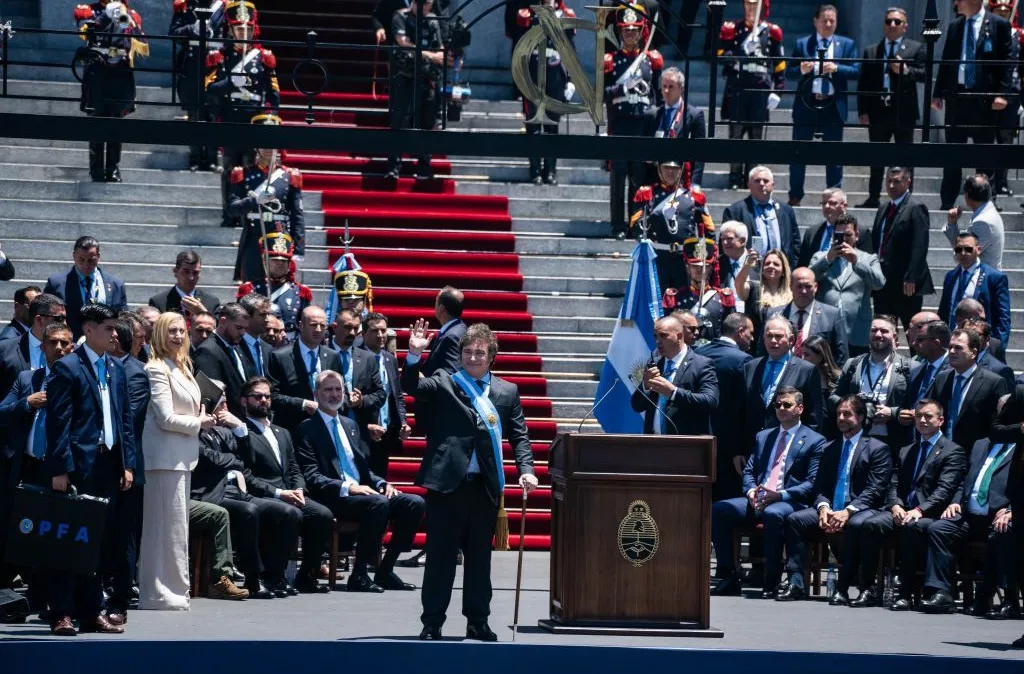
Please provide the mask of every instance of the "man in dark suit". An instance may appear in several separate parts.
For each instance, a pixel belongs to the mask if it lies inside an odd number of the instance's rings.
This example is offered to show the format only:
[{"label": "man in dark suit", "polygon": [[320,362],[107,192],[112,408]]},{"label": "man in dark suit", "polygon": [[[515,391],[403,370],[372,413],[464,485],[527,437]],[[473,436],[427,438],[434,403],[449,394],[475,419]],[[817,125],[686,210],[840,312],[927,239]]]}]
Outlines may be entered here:
[{"label": "man in dark suit", "polygon": [[[749,234],[750,247],[755,248],[761,258],[771,249],[779,249],[786,255],[792,269],[797,266],[801,237],[795,213],[791,207],[775,200],[773,194],[775,183],[772,172],[766,166],[758,166],[750,171],[748,185],[750,192],[749,196],[730,205],[723,213],[722,222],[734,220],[745,223]],[[754,246],[753,237],[759,237],[761,242],[760,246]]]},{"label": "man in dark suit", "polygon": [[399,377],[398,359],[386,347],[388,328],[388,318],[377,312],[368,315],[365,321],[364,345],[376,358],[382,385],[387,397],[379,412],[377,424],[370,424],[370,439],[368,443],[370,454],[370,468],[376,474],[387,480],[389,457],[400,452],[402,448],[402,442],[410,436],[411,429],[406,420],[406,407]]},{"label": "man in dark suit", "polygon": [[[644,372],[642,384],[633,394],[631,404],[634,411],[644,414],[644,433],[664,435],[706,435],[711,433],[711,416],[719,405],[717,376],[712,362],[689,348],[684,341],[684,325],[680,319],[671,315],[659,319],[654,326],[654,335],[660,357],[656,364],[649,362]],[[693,325],[697,325],[696,319],[690,314]]]},{"label": "man in dark suit", "polygon": [[1004,379],[1011,392],[1015,386],[1015,378],[1013,370],[1004,362],[995,356],[991,348],[991,326],[982,320],[973,318],[962,322],[961,327],[977,332],[981,341],[981,350],[976,361],[979,367],[988,370]]},{"label": "man in dark suit", "polygon": [[238,556],[238,567],[245,577],[245,586],[250,598],[261,599],[283,598],[290,594],[281,583],[291,551],[295,550],[302,523],[302,511],[281,500],[255,496],[249,492],[245,475],[250,474],[241,457],[249,454],[249,435],[247,425],[225,409],[216,411],[217,427],[200,432],[199,458],[191,479],[191,500],[219,505],[229,513],[232,547]]},{"label": "man in dark suit", "polygon": [[[955,312],[956,326],[961,327],[965,326],[970,322],[986,322],[986,314],[984,306],[975,299],[966,298],[957,305]],[[1006,346],[1000,339],[991,333],[988,348],[991,354],[1001,361],[1006,362]]]},{"label": "man in dark suit", "polygon": [[249,317],[248,327],[243,337],[243,341],[238,350],[256,376],[267,376],[267,366],[270,355],[273,349],[263,338],[269,322],[272,304],[267,297],[255,292],[251,292],[239,299],[238,303],[245,309]]},{"label": "man in dark suit", "polygon": [[41,294],[34,299],[30,305],[29,314],[30,331],[16,340],[8,340],[0,344],[0,395],[6,395],[20,372],[27,370],[33,370],[43,366],[45,359],[42,349],[42,342],[46,329],[50,324],[57,323],[65,324],[65,308],[63,302],[53,295]]},{"label": "man in dark suit", "polygon": [[517,386],[489,372],[497,353],[497,341],[488,326],[479,323],[469,327],[460,342],[461,368],[454,374],[442,371],[420,380],[421,355],[428,345],[426,320],[418,319],[410,332],[409,351],[401,376],[402,388],[414,395],[419,414],[430,421],[426,430],[427,448],[415,483],[426,488],[430,515],[427,520],[427,558],[422,595],[423,605],[421,640],[440,640],[455,577],[456,558],[460,547],[464,556],[463,612],[468,621],[467,638],[496,642],[497,636],[487,625],[491,595],[490,566],[492,541],[505,486],[502,439],[511,445],[521,488],[528,493],[539,485],[533,469],[533,457]]},{"label": "man in dark suit", "polygon": [[[977,144],[993,144],[1001,113],[1013,102],[1018,102],[1012,91],[1014,65],[1011,60],[1013,34],[1010,23],[996,14],[984,11],[984,0],[959,0],[959,14],[948,27],[931,104],[937,112],[945,108],[945,139],[947,143],[966,143],[969,136]],[[960,190],[962,177],[961,164],[944,167],[940,194],[942,210],[952,209]],[[995,175],[993,169],[978,169],[991,181]]]},{"label": "man in dark suit", "polygon": [[380,409],[386,401],[387,394],[382,385],[377,363],[370,352],[362,348],[357,348],[355,343],[362,326],[361,314],[353,309],[342,309],[338,313],[332,327],[334,334],[333,346],[337,350],[341,365],[339,371],[344,377],[348,397],[346,403],[345,415],[358,423],[362,433],[366,436],[368,424],[377,424]]},{"label": "man in dark suit", "polygon": [[783,601],[799,600],[806,596],[805,580],[803,575],[807,541],[812,538],[819,540],[826,536],[841,537],[840,570],[836,594],[829,600],[831,605],[847,605],[849,601],[848,589],[854,585],[869,586],[873,579],[861,584],[859,576],[862,524],[885,506],[892,474],[891,451],[887,445],[863,432],[869,409],[859,395],[848,395],[841,399],[836,408],[837,425],[842,435],[824,448],[812,492],[817,495],[811,507],[793,513],[786,520],[786,539],[788,584],[776,599]]},{"label": "man in dark suit", "polygon": [[271,385],[267,379],[252,376],[240,390],[240,403],[244,406],[248,441],[239,448],[243,450],[242,460],[249,472],[245,477],[249,492],[254,496],[277,499],[299,510],[302,516],[303,563],[296,576],[293,587],[286,582],[283,573],[265,577],[270,591],[282,590],[289,594],[329,592],[329,587],[319,585],[317,578],[322,556],[327,552],[333,530],[333,515],[327,507],[306,496],[306,483],[296,458],[290,434],[284,429],[268,421],[271,404]]},{"label": "man in dark suit", "polygon": [[802,422],[813,430],[822,428],[824,403],[820,377],[812,364],[791,354],[791,348],[795,340],[792,323],[781,317],[773,317],[766,322],[764,332],[764,343],[767,355],[747,362],[744,366],[746,397],[745,421],[747,437],[746,446],[751,447],[756,433],[765,428],[772,428],[778,425],[778,419],[771,405],[776,390],[782,387],[793,387],[803,392]]},{"label": "man in dark suit", "polygon": [[[938,374],[950,369],[948,350],[951,333],[948,325],[932,313],[933,320],[922,323],[914,330],[915,334],[911,345],[917,354],[916,358],[920,361],[912,367],[909,377],[905,403],[898,415],[900,424],[909,430],[915,423],[915,405],[921,400],[927,397]],[[914,317],[915,322],[929,312],[923,312]]]},{"label": "man in dark suit", "polygon": [[[883,30],[884,39],[864,49],[857,95],[857,106],[860,124],[868,126],[868,137],[871,142],[887,143],[894,139],[896,143],[909,143],[913,142],[914,128],[921,116],[916,83],[925,80],[925,49],[921,43],[905,37],[909,24],[907,13],[901,8],[890,8],[885,14]],[[871,166],[867,199],[857,208],[878,208],[884,170],[882,166]]]},{"label": "man in dark suit", "polygon": [[891,201],[876,211],[872,229],[872,250],[878,255],[886,281],[883,288],[873,293],[875,313],[893,315],[903,322],[904,329],[908,329],[911,317],[921,311],[924,296],[935,292],[927,261],[930,221],[927,206],[910,193],[912,178],[910,170],[903,167],[890,167],[886,175],[886,188]]},{"label": "man in dark suit", "polygon": [[451,286],[446,286],[439,291],[435,305],[435,316],[441,327],[433,336],[428,348],[429,354],[420,369],[423,376],[429,377],[441,370],[450,374],[461,368],[461,355],[459,351],[459,344],[466,330],[466,325],[461,319],[465,300],[464,293]]},{"label": "man in dark suit", "polygon": [[[113,530],[118,494],[132,488],[136,451],[134,423],[124,365],[106,354],[107,346],[114,337],[117,313],[112,307],[98,303],[82,307],[80,315],[85,342],[74,352],[54,364],[47,385],[46,429],[47,449],[43,470],[51,479],[52,489],[64,492],[75,486],[79,494],[111,499],[107,511],[107,530]],[[76,633],[70,619],[74,615],[79,618],[80,630],[86,632],[123,633],[124,627],[101,615],[102,585],[98,574],[74,575],[67,572],[54,572],[51,577],[51,632],[58,636],[71,636]],[[104,537],[103,546],[116,545],[116,537]]]},{"label": "man in dark suit", "polygon": [[305,420],[315,414],[318,408],[314,395],[315,376],[325,370],[341,371],[341,362],[337,352],[321,344],[327,329],[326,313],[318,307],[310,306],[303,310],[299,325],[299,338],[292,344],[273,351],[268,360],[268,376],[273,386],[272,405],[277,423],[292,432]]},{"label": "man in dark suit", "polygon": [[753,324],[748,317],[740,313],[733,313],[724,319],[722,329],[722,336],[697,348],[696,353],[712,361],[718,382],[718,405],[711,418],[712,432],[717,438],[716,481],[712,489],[714,501],[733,497],[741,492],[741,478],[749,447],[745,440],[743,412],[746,405],[745,394],[744,366],[753,358],[748,352],[753,338]]},{"label": "man in dark suit", "polygon": [[[884,541],[895,532],[899,535],[900,566],[899,574],[901,581],[899,595],[892,608],[897,611],[910,610],[921,556],[926,549],[925,539],[929,525],[940,517],[952,500],[963,479],[966,466],[965,450],[941,434],[945,421],[942,404],[925,397],[915,405],[915,426],[919,440],[903,448],[894,469],[887,500],[889,511],[880,513],[867,520],[862,526],[862,577],[866,580],[876,578],[879,555]],[[849,604],[853,607],[879,606],[881,602],[881,592],[873,584]]]},{"label": "man in dark suit", "polygon": [[14,315],[9,324],[0,331],[0,342],[10,339],[15,339],[19,338],[28,332],[30,328],[29,306],[32,300],[43,291],[37,286],[32,285],[17,289],[14,295]]},{"label": "man in dark suit", "polygon": [[999,376],[976,365],[976,358],[981,349],[980,339],[977,333],[968,329],[957,330],[951,336],[948,353],[950,369],[937,374],[927,396],[938,401],[946,412],[946,424],[942,433],[961,447],[973,447],[977,440],[987,437],[995,420],[999,398],[1009,392],[1007,383]]},{"label": "man in dark suit", "polygon": [[948,323],[952,329],[957,325],[957,310],[961,302],[967,299],[975,300],[982,305],[982,314],[991,325],[993,333],[1004,345],[1008,343],[1011,332],[1011,298],[1007,276],[1001,271],[980,261],[979,256],[981,251],[977,237],[968,231],[957,235],[954,252],[958,266],[946,273],[943,283],[942,294],[938,309],[939,316]]},{"label": "man in dark suit", "polygon": [[[241,398],[241,391],[246,381],[255,374],[252,368],[240,353],[245,334],[249,324],[249,314],[239,303],[230,303],[222,305],[219,315],[217,328],[213,335],[196,349],[195,362],[196,370],[201,372],[211,379],[218,381],[225,386],[225,397],[230,412],[240,418],[244,418],[246,413]],[[217,401],[211,401],[210,408],[214,407]]]},{"label": "man in dark suit", "polygon": [[[796,331],[796,338],[793,346],[795,355],[802,356],[802,343],[813,336],[820,336],[826,339],[829,343],[837,363],[844,364],[848,358],[848,343],[846,322],[839,309],[816,300],[818,286],[814,272],[810,268],[802,267],[794,270],[791,276],[791,288],[793,299],[789,304],[769,310],[768,317],[779,316],[789,319]],[[764,355],[765,351],[763,342],[759,350],[759,355]]]},{"label": "man in dark suit", "polygon": [[195,250],[189,249],[178,253],[173,271],[176,282],[175,286],[150,298],[149,305],[163,312],[179,312],[190,318],[200,313],[215,313],[220,304],[220,300],[210,293],[197,287],[202,269],[201,257]]},{"label": "man in dark suit", "polygon": [[[891,447],[898,448],[908,443],[907,428],[899,423],[900,412],[908,406],[907,397],[911,375],[911,361],[895,351],[897,328],[894,317],[879,315],[872,320],[869,339],[870,343],[870,353],[850,359],[842,369],[842,373],[830,398],[833,410],[837,408],[840,401],[847,396],[857,396],[866,404],[868,416],[871,422],[865,430],[865,435],[876,438]],[[908,401],[911,408],[917,399]]]},{"label": "man in dark suit", "polygon": [[120,279],[104,271],[99,267],[100,259],[100,245],[96,237],[84,236],[76,240],[73,249],[74,266],[70,271],[50,276],[44,289],[44,293],[55,295],[64,301],[67,311],[67,321],[77,341],[83,335],[80,316],[82,308],[91,304],[106,304],[118,312],[128,309],[128,302],[124,284]]},{"label": "man in dark suit", "polygon": [[[355,422],[340,413],[346,398],[343,378],[337,371],[325,370],[318,375],[316,395],[319,408],[318,413],[302,423],[295,432],[298,460],[313,495],[331,509],[337,519],[358,521],[359,529],[356,557],[347,585],[349,592],[382,592],[386,590],[414,590],[414,586],[404,582],[393,572],[399,553],[410,550],[426,504],[421,496],[402,493],[370,469],[368,449]],[[382,541],[388,522],[392,522],[392,535],[386,553],[377,566]],[[375,577],[371,580],[367,571],[370,565],[377,565]]]},{"label": "man in dark suit", "polygon": [[[851,80],[858,79],[860,64],[845,60],[858,58],[854,40],[835,33],[837,26],[837,9],[832,5],[818,5],[814,18],[816,33],[796,40],[789,68],[790,73],[801,78],[793,105],[793,121],[792,140],[797,141],[811,141],[816,134],[821,134],[824,141],[841,141],[848,112],[847,98]],[[805,164],[790,164],[789,206],[799,206],[804,196]],[[842,186],[843,170],[842,165],[827,165],[826,170],[826,187]],[[818,52],[824,50],[824,61],[818,73]]]},{"label": "man in dark suit", "polygon": [[[661,85],[664,102],[661,106],[652,107],[648,113],[644,135],[672,139],[700,139],[708,137],[704,113],[699,109],[689,105],[683,100],[684,75],[677,67],[669,67],[662,72]],[[704,161],[692,161],[691,184],[698,187],[702,184]],[[655,181],[652,175],[649,182]]]},{"label": "man in dark suit", "polygon": [[764,528],[765,577],[762,598],[775,598],[782,573],[782,557],[786,517],[810,504],[814,495],[812,490],[822,452],[826,442],[823,437],[801,423],[805,397],[800,391],[790,386],[781,386],[776,389],[772,402],[779,426],[760,431],[756,436],[752,452],[744,468],[743,479],[744,496],[715,502],[712,507],[712,540],[715,550],[718,582],[712,590],[713,595],[740,595],[741,579],[733,552],[733,531],[743,522],[761,522]]},{"label": "man in dark suit", "polygon": [[216,329],[217,321],[214,315],[210,313],[200,313],[192,317],[189,333],[191,349],[190,357],[195,360],[195,350],[213,334]]}]

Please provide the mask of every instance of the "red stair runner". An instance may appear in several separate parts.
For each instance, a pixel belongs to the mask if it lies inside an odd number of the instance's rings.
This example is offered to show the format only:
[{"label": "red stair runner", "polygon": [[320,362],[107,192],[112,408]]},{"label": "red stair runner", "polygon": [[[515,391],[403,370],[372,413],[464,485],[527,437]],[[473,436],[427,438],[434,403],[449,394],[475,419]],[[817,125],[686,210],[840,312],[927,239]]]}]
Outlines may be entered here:
[{"label": "red stair runner", "polygon": [[[304,190],[321,192],[332,264],[343,251],[343,226],[349,224],[357,259],[374,281],[374,308],[388,315],[398,333],[399,349],[407,348],[408,326],[419,317],[432,317],[437,288],[448,283],[466,291],[466,309],[463,317],[468,323],[485,322],[497,331],[501,351],[494,369],[519,387],[542,488],[530,497],[526,521],[526,548],[544,550],[550,547],[550,484],[547,465],[549,445],[556,432],[551,403],[525,294],[506,197],[458,194],[449,161],[436,157],[431,165],[438,178],[424,182],[411,179],[415,164],[406,158],[401,165],[403,177],[396,183],[383,179],[386,157],[357,156],[350,153],[297,150],[284,152],[284,162],[304,173]],[[272,41],[304,41],[309,30],[317,31],[317,56],[332,72],[328,90],[313,99],[315,124],[387,128],[387,52],[375,48],[369,17],[375,0],[307,0],[299,7],[284,0],[263,0],[260,4],[261,34],[277,55],[282,91],[282,118],[286,124],[305,124],[308,98],[294,90],[291,80],[295,64],[308,57],[306,47],[284,47]],[[413,436],[404,446],[401,456],[392,457],[388,477],[413,494],[423,492],[413,485],[426,442],[416,434],[412,399],[407,397]],[[505,491],[513,546],[518,545],[521,494],[517,487]],[[504,450],[506,481],[515,483],[514,454],[506,442]],[[423,544],[423,534],[417,535],[417,545]]]}]

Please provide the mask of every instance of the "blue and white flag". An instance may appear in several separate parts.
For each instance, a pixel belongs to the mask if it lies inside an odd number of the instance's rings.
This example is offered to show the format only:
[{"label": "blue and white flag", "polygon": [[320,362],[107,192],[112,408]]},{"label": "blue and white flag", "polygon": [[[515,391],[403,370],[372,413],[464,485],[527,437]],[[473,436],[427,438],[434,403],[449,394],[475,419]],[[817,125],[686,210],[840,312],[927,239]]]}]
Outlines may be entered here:
[{"label": "blue and white flag", "polygon": [[641,382],[644,370],[655,348],[654,322],[662,317],[661,294],[654,262],[656,255],[650,241],[643,240],[635,247],[631,255],[633,261],[622,306],[611,340],[595,397],[596,408],[594,414],[605,433],[643,433],[643,415],[632,410],[630,398]]},{"label": "blue and white flag", "polygon": [[357,262],[353,253],[347,252],[340,256],[332,266],[330,290],[327,303],[325,310],[327,317],[327,324],[330,325],[334,320],[339,307],[339,303],[336,290],[334,287],[334,279],[340,272],[351,270],[361,270],[361,266]]}]

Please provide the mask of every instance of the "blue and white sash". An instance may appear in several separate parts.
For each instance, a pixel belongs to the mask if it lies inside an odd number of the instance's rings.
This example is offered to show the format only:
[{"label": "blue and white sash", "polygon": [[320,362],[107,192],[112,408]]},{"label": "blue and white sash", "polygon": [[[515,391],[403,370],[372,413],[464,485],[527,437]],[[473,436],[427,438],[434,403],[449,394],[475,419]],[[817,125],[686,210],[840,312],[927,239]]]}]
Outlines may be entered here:
[{"label": "blue and white sash", "polygon": [[452,380],[463,390],[470,399],[473,407],[483,422],[489,434],[497,468],[497,476],[500,490],[504,491],[505,483],[502,456],[502,428],[499,414],[491,401],[480,389],[475,382],[464,370],[460,370],[451,375]]}]

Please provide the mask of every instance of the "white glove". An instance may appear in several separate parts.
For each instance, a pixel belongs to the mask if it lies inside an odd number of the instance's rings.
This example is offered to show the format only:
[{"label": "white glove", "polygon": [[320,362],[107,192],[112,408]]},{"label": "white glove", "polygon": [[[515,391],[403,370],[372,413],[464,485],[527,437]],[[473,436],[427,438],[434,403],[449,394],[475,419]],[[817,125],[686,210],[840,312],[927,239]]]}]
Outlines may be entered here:
[{"label": "white glove", "polygon": [[197,19],[191,26],[190,29],[194,34],[198,35],[200,28],[200,23]]},{"label": "white glove", "polygon": [[779,105],[782,99],[775,93],[773,92],[769,94],[767,101],[767,109],[770,111],[774,111]]},{"label": "white glove", "polygon": [[292,260],[297,264],[295,265],[300,265],[304,260],[304,256],[300,255],[293,255],[293,256]]},{"label": "white glove", "polygon": [[256,200],[259,205],[263,205],[272,201],[275,199],[275,195],[271,192],[267,191],[262,191],[258,193],[252,192],[251,191],[250,196],[256,199]]},{"label": "white glove", "polygon": [[566,101],[570,101],[574,97],[576,90],[574,83],[570,82],[566,85],[564,92],[564,97]]},{"label": "white glove", "polygon": [[231,81],[234,86],[239,88],[243,88],[249,85],[249,81],[248,76],[244,75],[238,75],[236,74],[231,76]]},{"label": "white glove", "polygon": [[749,39],[744,41],[742,45],[743,50],[745,54],[749,56],[753,55],[756,51],[758,46],[756,42]]}]

